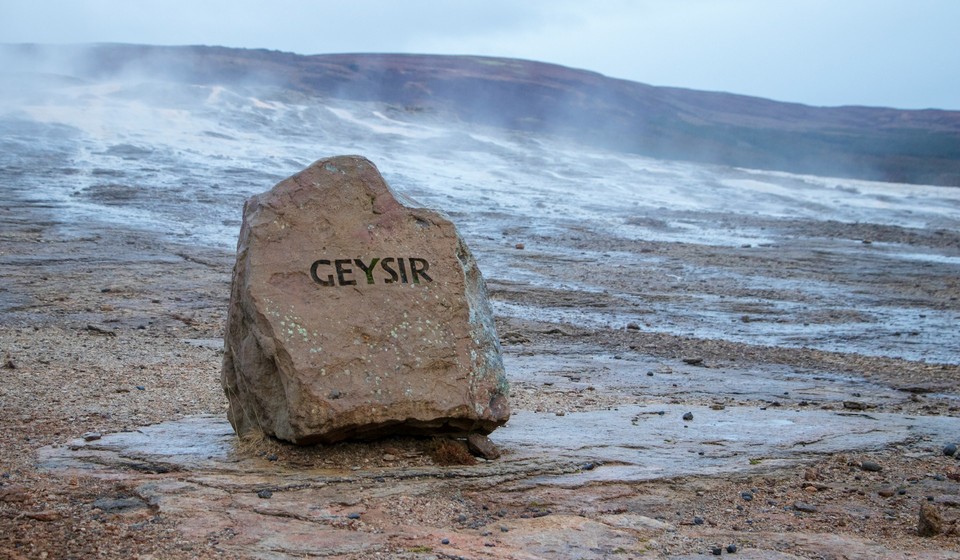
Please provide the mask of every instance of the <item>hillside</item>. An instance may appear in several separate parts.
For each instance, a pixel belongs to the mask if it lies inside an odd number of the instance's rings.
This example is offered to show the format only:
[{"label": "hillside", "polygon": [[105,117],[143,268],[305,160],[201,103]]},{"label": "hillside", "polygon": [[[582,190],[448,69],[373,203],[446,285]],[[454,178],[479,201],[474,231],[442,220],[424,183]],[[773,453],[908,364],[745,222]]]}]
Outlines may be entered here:
[{"label": "hillside", "polygon": [[99,45],[88,47],[7,46],[2,50],[20,60],[73,60],[72,74],[83,79],[103,79],[136,69],[148,71],[150,76],[206,84],[222,82],[268,83],[290,88],[304,94],[387,102],[414,112],[433,112],[445,117],[527,131],[556,134],[599,147],[656,157],[774,170],[885,181],[960,186],[960,111],[919,110],[861,107],[815,107],[739,95],[654,86],[606,77],[596,73],[536,62],[485,57],[384,54],[339,54],[306,56],[280,52],[209,47],[162,47],[123,45]]}]

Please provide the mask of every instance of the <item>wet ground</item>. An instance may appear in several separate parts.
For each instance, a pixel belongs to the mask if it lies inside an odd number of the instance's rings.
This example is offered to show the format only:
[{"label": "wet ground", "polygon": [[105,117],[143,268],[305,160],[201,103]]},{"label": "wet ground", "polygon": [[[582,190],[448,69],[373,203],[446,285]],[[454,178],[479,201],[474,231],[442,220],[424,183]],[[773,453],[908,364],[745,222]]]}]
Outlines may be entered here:
[{"label": "wet ground", "polygon": [[[4,370],[0,506],[0,552],[13,558],[153,554],[157,557],[541,558],[694,557],[736,542],[743,558],[852,558],[959,557],[954,521],[960,516],[960,462],[941,451],[960,435],[960,190],[837,180],[650,160],[487,130],[453,128],[435,118],[389,108],[225,89],[167,88],[162,96],[125,84],[92,84],[17,100],[3,112],[0,217],[0,342]],[[300,450],[269,441],[242,442],[230,437],[219,383],[220,343],[241,200],[319,156],[352,152],[373,158],[396,190],[448,212],[465,235],[488,282],[512,389],[513,419],[490,437],[506,452],[501,459],[458,468],[435,465],[428,441],[401,439]],[[922,539],[916,533],[918,510],[933,503],[946,521],[941,535]]]}]

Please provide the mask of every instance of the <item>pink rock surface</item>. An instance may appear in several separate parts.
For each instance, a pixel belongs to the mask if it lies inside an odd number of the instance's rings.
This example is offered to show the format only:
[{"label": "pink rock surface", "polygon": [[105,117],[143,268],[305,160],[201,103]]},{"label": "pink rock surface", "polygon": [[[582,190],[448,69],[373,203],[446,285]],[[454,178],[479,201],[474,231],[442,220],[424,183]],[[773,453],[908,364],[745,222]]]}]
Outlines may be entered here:
[{"label": "pink rock surface", "polygon": [[476,262],[451,222],[435,212],[402,204],[370,161],[358,156],[342,156],[314,162],[310,167],[247,201],[238,246],[226,332],[222,383],[229,401],[228,418],[239,435],[256,430],[300,445],[391,434],[488,433],[508,420],[507,385],[485,286]]}]

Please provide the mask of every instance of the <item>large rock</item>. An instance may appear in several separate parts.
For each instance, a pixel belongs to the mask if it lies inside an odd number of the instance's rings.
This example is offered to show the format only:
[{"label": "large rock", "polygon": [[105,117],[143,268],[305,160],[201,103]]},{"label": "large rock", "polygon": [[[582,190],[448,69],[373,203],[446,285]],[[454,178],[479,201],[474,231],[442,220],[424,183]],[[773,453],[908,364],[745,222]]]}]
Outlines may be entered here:
[{"label": "large rock", "polygon": [[508,420],[507,387],[497,337],[480,270],[452,223],[435,212],[400,203],[371,162],[355,155],[322,160],[247,201],[239,240],[226,331],[222,383],[229,402],[228,418],[239,435],[256,430],[300,445],[391,434],[488,433]]}]

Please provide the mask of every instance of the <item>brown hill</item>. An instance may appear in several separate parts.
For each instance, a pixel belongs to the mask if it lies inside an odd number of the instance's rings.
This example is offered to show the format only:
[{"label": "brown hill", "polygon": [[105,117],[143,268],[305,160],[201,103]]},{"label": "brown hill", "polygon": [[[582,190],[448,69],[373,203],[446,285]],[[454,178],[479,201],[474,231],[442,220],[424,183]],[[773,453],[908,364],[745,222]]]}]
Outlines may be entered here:
[{"label": "brown hill", "polygon": [[[660,87],[610,78],[596,73],[537,62],[486,57],[388,54],[340,54],[305,56],[282,52],[211,47],[164,47],[121,45],[86,46],[77,73],[84,78],[100,78],[147,66],[152,75],[194,83],[255,82],[273,83],[312,95],[387,102],[415,111],[433,111],[460,120],[567,137],[599,147],[658,157],[804,173],[903,182],[960,186],[960,111],[912,110],[852,106],[816,107],[732,94]],[[16,46],[5,49],[27,57],[72,47]]]}]

